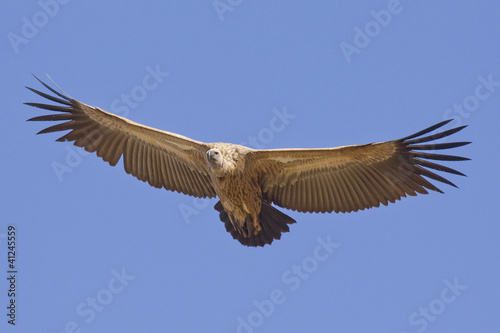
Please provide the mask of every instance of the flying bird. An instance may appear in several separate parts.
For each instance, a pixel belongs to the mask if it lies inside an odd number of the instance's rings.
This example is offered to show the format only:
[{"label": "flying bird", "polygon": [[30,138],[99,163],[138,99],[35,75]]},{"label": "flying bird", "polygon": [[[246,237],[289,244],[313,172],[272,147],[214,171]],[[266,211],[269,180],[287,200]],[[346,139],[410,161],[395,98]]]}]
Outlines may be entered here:
[{"label": "flying bird", "polygon": [[409,195],[428,194],[428,190],[444,193],[426,178],[457,187],[451,182],[428,169],[436,170],[464,176],[461,172],[428,160],[447,161],[469,160],[463,157],[426,152],[463,146],[471,142],[433,143],[438,139],[454,134],[467,126],[461,126],[433,134],[428,134],[449,123],[452,119],[441,122],[409,136],[391,141],[329,148],[307,149],[278,149],[258,150],[231,143],[205,143],[180,135],[145,126],[83,103],[55,90],[37,78],[53,95],[27,87],[31,91],[57,104],[24,103],[31,106],[59,113],[34,117],[28,121],[65,121],[41,130],[38,134],[62,131],[70,131],[55,141],[70,141],[89,152],[93,152],[114,167],[122,156],[125,172],[157,188],[163,188],[199,198],[220,198],[215,207],[227,231],[242,244],[248,246],[263,246],[281,238],[282,233],[289,231],[289,225],[297,222],[272,205],[300,212],[321,213],[341,212],[346,213],[386,205]]}]

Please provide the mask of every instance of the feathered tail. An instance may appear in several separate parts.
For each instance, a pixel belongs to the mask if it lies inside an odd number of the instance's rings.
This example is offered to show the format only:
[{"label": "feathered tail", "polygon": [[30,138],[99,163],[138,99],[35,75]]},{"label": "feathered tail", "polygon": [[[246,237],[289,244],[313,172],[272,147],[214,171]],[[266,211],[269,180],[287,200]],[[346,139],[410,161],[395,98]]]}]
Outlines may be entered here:
[{"label": "feathered tail", "polygon": [[233,238],[237,240],[242,244],[248,246],[263,246],[266,244],[271,244],[274,239],[280,239],[282,233],[290,231],[288,224],[296,223],[295,220],[270,205],[269,203],[263,202],[261,211],[259,215],[260,223],[262,230],[256,235],[252,235],[246,237],[237,231],[232,224],[227,213],[224,209],[220,201],[213,208],[219,212],[220,221],[224,222],[226,230],[231,234]]}]

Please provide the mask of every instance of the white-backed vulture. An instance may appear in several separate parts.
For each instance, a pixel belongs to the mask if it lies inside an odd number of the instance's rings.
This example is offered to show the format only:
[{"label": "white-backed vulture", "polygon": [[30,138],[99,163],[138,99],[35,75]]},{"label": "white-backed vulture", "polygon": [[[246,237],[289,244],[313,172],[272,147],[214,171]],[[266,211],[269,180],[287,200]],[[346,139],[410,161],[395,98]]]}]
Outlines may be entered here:
[{"label": "white-backed vulture", "polygon": [[176,134],[141,125],[126,119],[80,102],[56,90],[39,80],[54,96],[29,88],[33,92],[59,105],[32,103],[25,104],[58,113],[31,118],[30,121],[64,121],[41,131],[37,134],[61,131],[70,131],[55,141],[73,141],[75,146],[82,147],[89,152],[93,152],[114,167],[122,156],[125,171],[152,186],[203,198],[220,197],[215,207],[228,232],[245,246],[263,246],[281,238],[281,233],[289,231],[289,225],[296,221],[271,205],[302,212],[353,212],[394,202],[408,195],[427,194],[427,190],[443,192],[424,177],[454,186],[452,182],[434,173],[430,169],[461,175],[461,172],[427,160],[450,161],[460,161],[468,158],[425,152],[463,146],[470,142],[436,143],[432,141],[454,134],[466,126],[458,127],[434,134],[429,134],[452,120],[446,120],[412,135],[396,140],[369,144],[317,149],[281,149],[257,150],[231,143],[204,143]]}]

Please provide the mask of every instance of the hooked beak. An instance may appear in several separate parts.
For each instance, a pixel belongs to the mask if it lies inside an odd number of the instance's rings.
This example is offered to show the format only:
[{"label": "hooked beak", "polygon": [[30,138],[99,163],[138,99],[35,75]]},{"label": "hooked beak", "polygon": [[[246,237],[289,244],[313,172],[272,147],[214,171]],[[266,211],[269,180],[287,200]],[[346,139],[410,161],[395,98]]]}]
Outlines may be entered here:
[{"label": "hooked beak", "polygon": [[211,160],[214,153],[213,151],[207,151],[206,156],[207,162],[211,162],[209,161]]}]

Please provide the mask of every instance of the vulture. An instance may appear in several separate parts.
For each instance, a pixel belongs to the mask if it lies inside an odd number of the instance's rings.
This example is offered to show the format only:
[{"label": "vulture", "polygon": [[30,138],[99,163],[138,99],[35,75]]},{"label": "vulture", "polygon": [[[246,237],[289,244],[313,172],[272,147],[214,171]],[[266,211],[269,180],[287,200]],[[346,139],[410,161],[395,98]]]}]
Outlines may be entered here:
[{"label": "vulture", "polygon": [[428,152],[463,146],[471,142],[455,142],[437,143],[433,141],[452,135],[467,126],[462,126],[434,133],[453,119],[446,120],[411,135],[391,141],[327,148],[305,149],[252,149],[241,145],[228,143],[205,143],[177,134],[142,125],[71,98],[62,91],[58,91],[36,78],[52,95],[27,87],[27,89],[56,104],[24,103],[37,108],[58,112],[32,118],[28,121],[63,121],[42,130],[38,134],[62,131],[69,131],[55,141],[69,141],[89,152],[93,152],[114,167],[122,157],[125,172],[154,187],[174,191],[199,198],[220,198],[214,207],[219,213],[220,219],[234,239],[247,246],[263,246],[281,238],[281,234],[289,231],[289,225],[297,221],[275,208],[276,206],[300,212],[321,213],[341,212],[346,213],[386,205],[409,195],[428,194],[428,190],[444,193],[429,180],[437,181],[456,187],[452,182],[435,173],[431,169],[464,176],[461,172],[431,161],[461,161],[469,158]]}]

